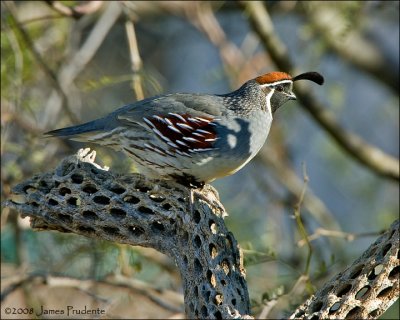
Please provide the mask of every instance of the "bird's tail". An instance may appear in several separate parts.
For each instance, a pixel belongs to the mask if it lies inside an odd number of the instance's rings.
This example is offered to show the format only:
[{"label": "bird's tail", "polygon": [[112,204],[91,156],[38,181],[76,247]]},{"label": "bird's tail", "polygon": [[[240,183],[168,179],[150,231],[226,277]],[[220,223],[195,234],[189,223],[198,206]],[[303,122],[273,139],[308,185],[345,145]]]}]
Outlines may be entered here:
[{"label": "bird's tail", "polygon": [[44,137],[56,137],[67,138],[72,140],[81,141],[86,141],[88,136],[95,134],[100,131],[104,130],[107,123],[105,117],[100,119],[94,120],[89,122],[78,125],[54,130],[44,133]]}]

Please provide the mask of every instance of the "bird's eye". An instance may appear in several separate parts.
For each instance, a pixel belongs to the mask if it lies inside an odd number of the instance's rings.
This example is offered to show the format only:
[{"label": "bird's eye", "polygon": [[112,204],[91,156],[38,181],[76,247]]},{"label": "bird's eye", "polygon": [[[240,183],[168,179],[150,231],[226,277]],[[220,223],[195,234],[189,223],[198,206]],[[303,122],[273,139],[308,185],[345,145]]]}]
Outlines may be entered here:
[{"label": "bird's eye", "polygon": [[284,87],[281,85],[277,85],[276,88],[277,91],[282,92],[284,91]]}]

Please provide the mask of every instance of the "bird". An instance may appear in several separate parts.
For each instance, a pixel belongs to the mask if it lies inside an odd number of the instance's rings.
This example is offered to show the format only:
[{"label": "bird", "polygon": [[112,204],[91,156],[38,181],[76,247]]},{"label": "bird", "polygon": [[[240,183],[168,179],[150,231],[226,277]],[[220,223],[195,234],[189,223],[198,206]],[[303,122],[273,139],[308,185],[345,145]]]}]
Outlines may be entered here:
[{"label": "bird", "polygon": [[46,136],[66,138],[76,141],[94,143],[124,152],[133,160],[138,171],[148,178],[166,180],[173,180],[189,188],[200,188],[216,179],[234,174],[248,163],[259,151],[267,139],[275,112],[284,104],[290,100],[295,100],[296,96],[293,92],[293,82],[300,80],[308,80],[321,85],[325,82],[323,76],[317,72],[306,72],[294,77],[285,72],[276,71],[264,74],[246,82],[238,89],[225,94],[173,93],[152,97],[123,106],[101,118],[81,124],[46,132]]}]

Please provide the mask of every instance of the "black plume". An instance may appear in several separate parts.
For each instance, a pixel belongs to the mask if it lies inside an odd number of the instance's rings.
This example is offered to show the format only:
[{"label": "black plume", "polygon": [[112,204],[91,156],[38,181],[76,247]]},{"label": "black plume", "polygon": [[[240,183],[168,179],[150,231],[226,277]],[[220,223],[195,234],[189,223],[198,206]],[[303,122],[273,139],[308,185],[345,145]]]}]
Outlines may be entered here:
[{"label": "black plume", "polygon": [[324,79],[322,75],[317,72],[305,72],[307,73],[303,73],[293,78],[292,81],[303,80],[309,80],[321,85],[324,83]]}]

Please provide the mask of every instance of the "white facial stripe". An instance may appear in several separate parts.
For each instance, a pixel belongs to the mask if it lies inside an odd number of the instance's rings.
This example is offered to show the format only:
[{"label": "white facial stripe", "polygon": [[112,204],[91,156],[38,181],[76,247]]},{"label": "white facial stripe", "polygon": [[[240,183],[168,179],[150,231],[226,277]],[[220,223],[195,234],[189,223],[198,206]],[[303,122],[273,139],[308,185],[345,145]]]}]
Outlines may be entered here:
[{"label": "white facial stripe", "polygon": [[268,87],[277,85],[282,84],[288,83],[292,83],[292,80],[281,80],[283,81],[272,82],[274,83],[264,84],[260,86],[262,87]]},{"label": "white facial stripe", "polygon": [[270,92],[267,94],[266,98],[267,108],[271,115],[272,115],[271,103],[270,100],[275,90],[273,87]]}]

